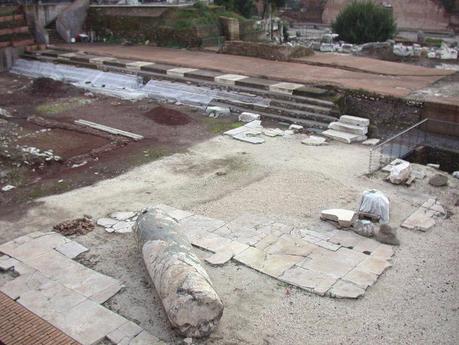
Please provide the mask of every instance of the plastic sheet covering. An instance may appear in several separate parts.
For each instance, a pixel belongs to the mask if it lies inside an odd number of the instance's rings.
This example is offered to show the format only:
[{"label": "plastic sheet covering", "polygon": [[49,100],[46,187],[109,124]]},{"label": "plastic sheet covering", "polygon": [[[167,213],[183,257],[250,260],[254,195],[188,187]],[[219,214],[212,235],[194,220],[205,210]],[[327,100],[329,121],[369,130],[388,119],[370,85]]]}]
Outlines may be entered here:
[{"label": "plastic sheet covering", "polygon": [[389,203],[389,199],[381,192],[377,190],[370,190],[364,192],[360,203],[359,212],[369,213],[370,214],[375,215],[380,217],[380,222],[384,224],[389,223],[389,214],[390,210]]},{"label": "plastic sheet covering", "polygon": [[70,83],[76,86],[100,93],[125,99],[135,100],[149,97],[161,100],[173,100],[184,104],[201,107],[206,107],[214,100],[227,100],[235,103],[248,104],[254,104],[266,107],[270,105],[270,100],[259,96],[190,85],[182,83],[178,83],[166,81],[151,80],[144,86],[140,77],[131,75],[110,72],[106,72],[90,69],[38,61],[19,59],[12,68],[10,72],[34,78],[41,77],[45,77]]},{"label": "plastic sheet covering", "polygon": [[71,66],[30,60],[19,59],[12,68],[10,72],[23,75],[34,78],[45,77],[69,83],[75,86],[84,88],[93,91],[125,99],[140,99],[148,96],[140,90],[143,87],[141,78],[134,76],[83,68]]}]

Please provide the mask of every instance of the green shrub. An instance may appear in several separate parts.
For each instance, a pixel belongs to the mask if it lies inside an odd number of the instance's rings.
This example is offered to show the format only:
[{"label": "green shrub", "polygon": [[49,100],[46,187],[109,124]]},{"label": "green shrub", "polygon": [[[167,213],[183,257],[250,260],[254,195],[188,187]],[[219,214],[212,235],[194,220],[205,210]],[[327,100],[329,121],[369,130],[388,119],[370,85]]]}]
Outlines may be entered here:
[{"label": "green shrub", "polygon": [[236,12],[245,17],[248,18],[252,15],[254,7],[254,4],[253,0],[216,0],[214,4],[224,6],[227,10]]},{"label": "green shrub", "polygon": [[385,41],[392,38],[395,34],[397,29],[392,13],[387,9],[370,1],[367,0],[363,1],[354,1],[341,11],[332,25],[333,30],[338,34],[340,39],[350,43],[359,44],[370,42],[377,42]]}]

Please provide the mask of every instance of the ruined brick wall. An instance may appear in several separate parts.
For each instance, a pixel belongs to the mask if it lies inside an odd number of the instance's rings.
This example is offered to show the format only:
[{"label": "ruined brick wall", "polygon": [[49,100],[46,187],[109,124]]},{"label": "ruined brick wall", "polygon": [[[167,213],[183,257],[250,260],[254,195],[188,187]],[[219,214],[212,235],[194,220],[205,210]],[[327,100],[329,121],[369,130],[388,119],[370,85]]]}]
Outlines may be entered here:
[{"label": "ruined brick wall", "polygon": [[[373,0],[377,3],[383,3],[381,2],[392,3],[394,15],[397,21],[399,28],[418,29],[422,29],[428,31],[446,31],[449,26],[449,16],[437,0]],[[353,0],[328,0],[325,6],[322,16],[323,23],[330,24],[336,17],[342,8]]]},{"label": "ruined brick wall", "polygon": [[326,0],[299,0],[299,8],[293,7],[286,10],[282,12],[282,17],[286,18],[291,21],[296,22],[305,22],[322,23],[322,16],[326,2]]}]

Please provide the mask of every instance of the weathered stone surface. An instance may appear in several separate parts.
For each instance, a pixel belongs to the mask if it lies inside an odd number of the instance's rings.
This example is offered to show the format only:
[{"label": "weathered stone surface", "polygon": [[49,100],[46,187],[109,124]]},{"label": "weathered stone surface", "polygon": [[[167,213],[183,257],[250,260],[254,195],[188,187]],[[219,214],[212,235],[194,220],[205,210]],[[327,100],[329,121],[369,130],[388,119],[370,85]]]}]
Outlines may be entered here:
[{"label": "weathered stone surface", "polygon": [[225,225],[224,221],[219,220],[198,215],[195,215],[188,217],[181,220],[178,225],[178,230],[187,236],[189,241],[196,237],[200,237],[207,232],[213,232],[218,229]]},{"label": "weathered stone surface", "polygon": [[348,227],[352,226],[356,216],[356,214],[354,211],[341,209],[328,209],[330,210],[325,210],[321,212],[321,219],[326,220],[330,220],[336,222],[342,227]]},{"label": "weathered stone surface", "polygon": [[357,135],[362,136],[366,135],[368,133],[368,129],[367,127],[357,126],[345,123],[337,122],[333,122],[331,123],[330,123],[328,128],[331,129],[338,131],[349,133]]},{"label": "weathered stone surface", "polygon": [[390,173],[389,179],[391,183],[396,184],[400,184],[406,181],[407,181],[410,176],[411,172],[411,164],[406,161],[402,161],[392,166]]},{"label": "weathered stone surface", "polygon": [[429,184],[433,186],[438,187],[446,186],[448,183],[448,178],[446,175],[440,174],[436,174],[429,179]]},{"label": "weathered stone surface", "polygon": [[266,128],[268,129],[263,129],[262,134],[263,132],[263,135],[270,137],[284,136],[284,132],[282,129],[276,128],[277,129]]},{"label": "weathered stone surface", "polygon": [[371,273],[378,275],[382,274],[386,269],[392,266],[388,261],[375,257],[368,257],[356,267],[356,270],[364,272]]},{"label": "weathered stone surface", "polygon": [[339,245],[323,240],[319,241],[314,244],[322,248],[332,251],[337,251],[340,247],[341,249],[341,245]]},{"label": "weathered stone surface", "polygon": [[33,259],[48,253],[58,246],[71,240],[63,236],[53,232],[49,233],[42,233],[42,235],[35,238],[29,236],[20,238],[5,244],[0,247],[0,252],[1,252],[29,264],[35,260]]},{"label": "weathered stone surface", "polygon": [[[136,237],[140,247],[149,274],[160,297],[167,316],[172,325],[181,335],[189,337],[202,337],[207,336],[216,328],[223,313],[223,305],[199,259],[193,252],[190,244],[184,235],[178,229],[178,223],[172,218],[157,210],[151,209],[143,212],[139,217],[134,228]],[[185,221],[194,217],[188,217]]]},{"label": "weathered stone surface", "polygon": [[266,248],[265,252],[269,254],[297,255],[298,256],[306,256],[312,252],[316,247],[308,242],[304,240],[293,237],[289,235],[282,235],[276,242]]},{"label": "weathered stone surface", "polygon": [[120,221],[110,218],[101,218],[97,220],[97,225],[98,225],[105,228],[110,228],[114,225]]},{"label": "weathered stone surface", "polygon": [[295,83],[283,82],[279,82],[281,83],[274,84],[269,86],[269,90],[272,92],[282,93],[287,94],[292,94],[294,90],[298,89],[304,86],[305,85]]},{"label": "weathered stone surface", "polygon": [[126,66],[127,69],[133,71],[140,71],[143,66],[153,65],[154,64],[153,62],[139,61],[134,61],[136,62],[127,63]]},{"label": "weathered stone surface", "polygon": [[364,141],[368,138],[364,135],[360,135],[339,131],[337,131],[333,129],[329,129],[325,131],[320,134],[323,135],[331,139],[349,144],[353,143],[354,142]]},{"label": "weathered stone surface", "polygon": [[352,283],[341,280],[339,280],[329,291],[330,296],[337,298],[353,298],[353,299],[357,298],[361,296],[365,293],[365,289],[362,288]]},{"label": "weathered stone surface", "polygon": [[228,85],[235,85],[235,82],[241,80],[248,78],[247,76],[232,74],[226,74],[224,75],[220,75],[215,77],[215,82]]},{"label": "weathered stone surface", "polygon": [[368,119],[354,116],[346,115],[342,115],[340,118],[340,122],[348,124],[355,126],[368,127],[370,124],[370,120]]},{"label": "weathered stone surface", "polygon": [[56,23],[56,29],[61,37],[67,42],[69,42],[82,32],[83,25],[85,21],[90,2],[89,0],[75,0],[70,6],[66,8],[57,16]]},{"label": "weathered stone surface", "polygon": [[380,139],[372,138],[373,139],[369,139],[362,142],[363,145],[372,146],[374,146],[380,143]]},{"label": "weathered stone surface", "polygon": [[326,274],[322,272],[313,271],[296,266],[286,271],[279,279],[288,283],[310,291],[322,296],[323,296],[337,280],[336,278]]},{"label": "weathered stone surface", "polygon": [[196,71],[196,69],[190,68],[174,68],[167,70],[167,75],[168,75],[176,77],[184,77],[184,76],[186,73],[190,73]]},{"label": "weathered stone surface", "polygon": [[285,255],[268,254],[262,250],[252,247],[250,247],[238,255],[234,257],[235,260],[248,266],[256,270],[269,275],[277,278],[285,271],[301,261],[303,258],[299,256]]},{"label": "weathered stone surface", "polygon": [[110,333],[106,335],[108,339],[115,344],[119,345],[124,344],[128,344],[135,337],[144,330],[132,321],[128,321],[121,326]]},{"label": "weathered stone surface", "polygon": [[394,254],[394,250],[393,250],[392,246],[384,244],[380,244],[373,252],[372,250],[371,256],[387,260],[391,258]]},{"label": "weathered stone surface", "polygon": [[109,333],[123,325],[127,321],[124,318],[103,307],[92,301],[87,300],[62,313],[51,315],[48,321],[76,340],[84,345],[88,345],[93,344],[101,340]]},{"label": "weathered stone surface", "polygon": [[6,271],[12,269],[19,261],[15,259],[5,255],[0,257],[0,271]]},{"label": "weathered stone surface", "polygon": [[255,113],[246,112],[242,112],[239,116],[239,121],[247,123],[248,122],[254,121],[256,120],[260,120],[260,115]]},{"label": "weathered stone surface", "polygon": [[381,246],[381,244],[375,240],[370,238],[367,238],[363,239],[359,242],[353,247],[353,250],[358,252],[363,253],[369,254]]},{"label": "weathered stone surface", "polygon": [[130,345],[165,345],[167,344],[161,341],[157,338],[149,333],[145,331],[143,331],[133,339],[129,344]]},{"label": "weathered stone surface", "polygon": [[370,237],[374,236],[375,232],[375,226],[371,221],[365,220],[357,220],[353,225],[353,231],[358,234],[365,237]]},{"label": "weathered stone surface", "polygon": [[351,282],[356,285],[363,289],[365,289],[370,286],[372,286],[376,281],[378,277],[376,274],[369,272],[365,272],[355,269],[347,273],[343,278],[343,280]]},{"label": "weathered stone surface", "polygon": [[231,260],[234,255],[232,251],[226,251],[222,250],[206,258],[205,259],[206,262],[212,265],[217,266],[223,265],[227,262]]},{"label": "weathered stone surface", "polygon": [[82,253],[88,251],[88,249],[80,244],[74,241],[72,241],[60,245],[55,248],[57,251],[69,258],[72,259],[76,257]]},{"label": "weathered stone surface", "polygon": [[348,231],[340,231],[328,240],[331,242],[346,247],[353,247],[357,245],[362,239],[360,236],[352,232]]},{"label": "weathered stone surface", "polygon": [[339,278],[343,276],[355,267],[352,263],[344,262],[339,260],[335,257],[319,256],[313,256],[315,257],[307,258],[298,264],[300,267],[316,272],[324,273],[335,278]]},{"label": "weathered stone surface", "polygon": [[[133,221],[119,221],[119,222],[112,226],[110,229],[117,233],[128,233],[132,232],[132,230],[134,223]],[[110,230],[106,230],[109,231],[110,233]]]},{"label": "weathered stone surface", "polygon": [[232,137],[237,140],[253,144],[261,144],[265,142],[265,140],[264,139],[257,136],[258,134],[259,133],[254,134],[250,132],[247,131],[240,134],[234,135]]},{"label": "weathered stone surface", "polygon": [[137,214],[137,212],[126,211],[124,212],[115,212],[111,214],[110,213],[110,217],[119,221],[126,221],[136,216]]},{"label": "weathered stone surface", "polygon": [[194,214],[193,213],[175,208],[167,205],[161,204],[154,206],[154,208],[160,210],[165,213],[170,217],[174,219],[179,222],[186,218],[190,217]]}]

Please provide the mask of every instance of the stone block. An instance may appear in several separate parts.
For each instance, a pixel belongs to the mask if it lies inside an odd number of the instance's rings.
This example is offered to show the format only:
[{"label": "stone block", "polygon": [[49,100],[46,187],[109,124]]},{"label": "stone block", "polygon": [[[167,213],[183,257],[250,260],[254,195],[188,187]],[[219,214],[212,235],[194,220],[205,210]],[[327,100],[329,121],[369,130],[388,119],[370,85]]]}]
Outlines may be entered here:
[{"label": "stone block", "polygon": [[117,345],[123,344],[129,344],[131,340],[143,331],[143,329],[132,321],[128,321],[107,335],[107,338],[113,343]]},{"label": "stone block", "polygon": [[326,139],[322,137],[314,136],[310,135],[312,136],[310,136],[302,141],[302,145],[303,144],[310,146],[319,146],[327,144],[326,141]]},{"label": "stone block", "polygon": [[181,220],[178,225],[177,230],[185,234],[190,240],[195,237],[199,237],[207,232],[213,232],[218,229],[224,226],[225,222],[223,221],[198,215],[192,215],[194,216],[187,217]]},{"label": "stone block", "polygon": [[337,280],[336,278],[326,274],[322,272],[313,271],[296,266],[295,267],[288,269],[279,279],[285,282],[315,293],[323,296],[331,287]]},{"label": "stone block", "polygon": [[293,95],[296,95],[306,97],[323,97],[327,96],[329,92],[325,89],[318,88],[312,87],[302,86],[302,87],[294,89],[293,91]]},{"label": "stone block", "polygon": [[137,214],[137,212],[129,211],[118,211],[120,212],[115,212],[110,214],[110,217],[119,221],[126,221],[136,216]]},{"label": "stone block", "polygon": [[276,84],[270,85],[269,89],[272,93],[273,92],[292,95],[294,91],[295,90],[300,88],[304,86],[305,85],[294,83],[285,82],[281,82]]},{"label": "stone block", "polygon": [[406,161],[402,161],[397,164],[393,165],[390,171],[390,174],[389,179],[391,183],[396,184],[400,184],[408,180],[411,174],[411,164]]},{"label": "stone block", "polygon": [[147,66],[155,64],[153,62],[139,61],[134,61],[136,62],[131,62],[126,64],[126,68],[131,71],[140,71],[143,66]]},{"label": "stone block", "polygon": [[220,266],[231,260],[234,255],[231,251],[226,251],[222,250],[215,253],[206,258],[205,259],[206,262],[212,265],[216,266]]},{"label": "stone block", "polygon": [[39,272],[35,272],[15,278],[15,279],[7,282],[0,287],[0,291],[4,293],[11,298],[15,300],[25,293],[29,291],[37,290],[40,286],[49,281],[49,279]]},{"label": "stone block", "polygon": [[88,249],[80,244],[74,241],[72,241],[59,245],[55,248],[55,250],[69,258],[72,259],[76,257],[82,253],[88,251]]},{"label": "stone block", "polygon": [[[55,233],[48,233],[42,235],[42,236],[27,240],[22,244],[15,246],[15,245],[0,247],[0,251],[25,263],[30,265],[30,262],[34,262],[34,258],[41,256],[50,252],[56,247],[60,245],[65,244],[71,240],[59,234]],[[13,240],[12,244],[21,242],[14,242]]]},{"label": "stone block", "polygon": [[380,139],[372,138],[374,139],[369,139],[362,142],[363,145],[372,146],[374,146],[380,143]]},{"label": "stone block", "polygon": [[233,258],[239,262],[256,270],[276,278],[280,276],[283,272],[302,260],[302,257],[286,255],[270,255],[259,249],[252,247],[250,247],[238,255]]},{"label": "stone block", "polygon": [[340,118],[340,122],[351,125],[355,126],[368,127],[370,124],[370,120],[368,119],[354,116],[346,115],[342,115]]},{"label": "stone block", "polygon": [[220,75],[215,77],[215,82],[222,84],[229,85],[235,85],[236,81],[239,81],[248,78],[247,76],[234,74],[223,74],[225,75]]},{"label": "stone block", "polygon": [[291,255],[302,256],[304,257],[310,254],[316,247],[316,246],[304,240],[293,237],[289,235],[284,234],[274,243],[266,248],[264,251],[269,254]]},{"label": "stone block", "polygon": [[386,269],[392,266],[388,261],[375,257],[369,257],[359,264],[356,268],[359,271],[370,273],[372,273],[378,275],[382,274]]},{"label": "stone block", "polygon": [[373,285],[376,281],[378,277],[378,275],[374,274],[374,273],[361,271],[357,269],[353,269],[353,270],[347,273],[342,279],[346,281],[348,281],[354,284],[363,289],[365,289],[368,287]]},{"label": "stone block", "polygon": [[380,244],[376,249],[372,251],[371,256],[374,257],[384,260],[388,260],[389,259],[394,255],[394,251],[392,247],[392,246],[385,244]]},{"label": "stone block", "polygon": [[321,256],[314,256],[316,257],[309,258],[299,263],[298,266],[316,272],[324,273],[335,278],[339,278],[345,275],[356,266],[352,264],[344,261],[341,261],[333,257]]},{"label": "stone block", "polygon": [[353,134],[360,136],[365,136],[368,132],[368,127],[356,126],[344,123],[338,122],[331,122],[327,128],[332,129],[338,131],[345,132]]},{"label": "stone block", "polygon": [[339,231],[338,233],[332,236],[329,240],[331,242],[346,247],[355,247],[362,239],[363,238],[353,232],[347,231]]},{"label": "stone block", "polygon": [[186,73],[190,73],[196,71],[196,69],[192,68],[182,68],[178,67],[180,68],[174,68],[167,70],[167,75],[169,75],[175,77],[183,78],[184,77]]},{"label": "stone block", "polygon": [[107,61],[115,61],[118,59],[111,57],[94,57],[89,60],[89,63],[94,64],[100,66],[101,66]]},{"label": "stone block", "polygon": [[271,80],[258,78],[252,78],[248,77],[248,78],[237,80],[235,83],[236,86],[239,86],[251,88],[266,90],[269,90],[270,86],[277,83],[277,82]]},{"label": "stone block", "polygon": [[174,219],[179,222],[193,215],[193,213],[175,208],[167,205],[160,204],[153,207],[156,209],[160,210],[165,213],[170,217]]},{"label": "stone block", "polygon": [[18,262],[19,264],[19,261],[6,255],[0,257],[0,271],[7,271],[11,269],[16,266]]},{"label": "stone block", "polygon": [[66,312],[53,315],[48,321],[83,345],[87,345],[94,344],[102,339],[112,332],[126,323],[126,319],[103,307],[92,301],[87,300],[66,311]]},{"label": "stone block", "polygon": [[321,219],[324,220],[329,220],[337,223],[341,227],[351,227],[356,217],[356,213],[354,211],[342,209],[328,209],[330,210],[325,210],[321,212]]},{"label": "stone block", "polygon": [[167,344],[161,341],[157,338],[149,333],[145,331],[143,331],[133,339],[129,344],[130,345],[165,345]]},{"label": "stone block", "polygon": [[342,247],[336,251],[334,257],[335,258],[339,261],[348,263],[354,266],[355,266],[369,257],[367,255],[360,252],[343,247]]},{"label": "stone block", "polygon": [[141,71],[149,72],[158,74],[162,74],[166,75],[168,70],[169,70],[175,67],[174,66],[156,63],[154,64],[148,65],[144,65],[140,67]]},{"label": "stone block", "polygon": [[354,251],[362,253],[367,252],[371,253],[375,250],[381,246],[381,244],[375,240],[370,238],[366,238],[364,239],[363,239],[354,246],[353,249]]},{"label": "stone block", "polygon": [[212,71],[208,70],[196,70],[194,71],[185,73],[184,76],[188,78],[209,81],[210,81],[214,82],[216,77],[221,75],[221,72]]},{"label": "stone block", "polygon": [[258,114],[247,112],[242,112],[239,116],[239,121],[247,123],[256,120],[260,120],[260,114]]},{"label": "stone block", "polygon": [[332,130],[334,129],[329,129],[321,133],[323,135],[331,139],[345,143],[350,144],[354,142],[356,142],[365,141],[368,137],[355,134],[340,131]]},{"label": "stone block", "polygon": [[341,245],[336,244],[323,240],[319,241],[314,244],[322,248],[332,251],[337,251],[340,247],[341,249]]},{"label": "stone block", "polygon": [[195,238],[191,241],[194,246],[216,253],[220,248],[224,248],[226,246],[230,245],[232,241],[229,239],[218,235],[213,233],[212,233],[207,232],[204,236],[197,238]]},{"label": "stone block", "polygon": [[340,280],[329,290],[328,294],[332,297],[337,298],[350,298],[355,299],[364,295],[365,291],[366,290],[350,282]]}]

